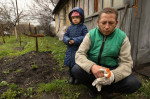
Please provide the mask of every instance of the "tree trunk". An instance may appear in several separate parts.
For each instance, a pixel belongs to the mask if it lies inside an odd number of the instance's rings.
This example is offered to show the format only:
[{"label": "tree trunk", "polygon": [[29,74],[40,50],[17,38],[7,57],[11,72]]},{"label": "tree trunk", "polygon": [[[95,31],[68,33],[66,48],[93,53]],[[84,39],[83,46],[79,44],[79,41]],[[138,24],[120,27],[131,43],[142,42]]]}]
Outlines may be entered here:
[{"label": "tree trunk", "polygon": [[18,36],[16,27],[15,25],[14,31],[16,39],[16,42],[18,40]]},{"label": "tree trunk", "polygon": [[4,44],[5,42],[4,33],[3,32],[1,24],[0,26],[0,30],[3,41]]}]

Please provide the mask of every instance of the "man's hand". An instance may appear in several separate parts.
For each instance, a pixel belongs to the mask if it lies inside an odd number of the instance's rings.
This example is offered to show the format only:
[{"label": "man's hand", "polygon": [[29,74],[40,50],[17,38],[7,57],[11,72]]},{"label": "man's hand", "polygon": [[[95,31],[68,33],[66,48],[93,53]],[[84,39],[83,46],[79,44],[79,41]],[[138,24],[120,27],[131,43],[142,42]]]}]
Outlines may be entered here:
[{"label": "man's hand", "polygon": [[74,43],[74,40],[70,40],[69,43],[70,45]]},{"label": "man's hand", "polygon": [[97,91],[99,91],[100,93],[102,86],[103,85],[98,84],[96,84]]},{"label": "man's hand", "polygon": [[114,75],[110,70],[106,68],[107,69],[100,69],[100,71],[104,73],[104,77],[98,78],[93,81],[92,85],[95,86],[96,86],[97,90],[100,91],[101,91],[102,84],[103,85],[110,85],[114,80]]},{"label": "man's hand", "polygon": [[[110,85],[113,81],[114,83],[114,75],[112,71],[110,71],[110,77],[108,77],[107,73],[106,75],[104,74],[105,79],[104,80],[99,82],[99,84],[104,85]],[[99,79],[99,78],[98,77],[98,79]]]},{"label": "man's hand", "polygon": [[[97,88],[97,91],[101,91],[102,85],[97,82],[97,79],[95,79],[93,83],[91,84]],[[104,78],[103,76],[102,80]],[[101,79],[101,78],[100,77],[100,79]]]},{"label": "man's hand", "polygon": [[93,74],[96,78],[100,78],[104,77],[104,72],[100,71],[100,69],[105,69],[107,68],[94,64],[91,68],[91,70]]},{"label": "man's hand", "polygon": [[95,79],[93,83],[92,84],[93,86],[98,84],[103,85],[110,85],[114,80],[114,76],[113,72],[112,72],[108,69],[100,69],[100,71],[104,72],[104,77]]}]

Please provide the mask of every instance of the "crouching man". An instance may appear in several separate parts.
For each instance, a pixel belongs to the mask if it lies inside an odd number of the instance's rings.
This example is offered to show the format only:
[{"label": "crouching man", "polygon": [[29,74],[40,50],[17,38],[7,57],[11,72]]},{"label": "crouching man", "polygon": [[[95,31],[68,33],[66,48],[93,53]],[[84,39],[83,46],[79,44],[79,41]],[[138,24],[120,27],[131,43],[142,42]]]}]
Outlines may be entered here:
[{"label": "crouching man", "polygon": [[89,88],[89,96],[92,97],[96,97],[99,92],[103,92],[110,96],[115,94],[130,94],[136,91],[141,87],[141,83],[132,73],[133,62],[131,56],[130,49],[131,51],[131,46],[128,38],[126,34],[118,28],[117,29],[118,20],[117,22],[118,14],[118,13],[116,9],[112,8],[104,8],[100,13],[97,22],[98,26],[91,30],[87,34],[83,40],[77,52],[75,57],[76,65],[72,68],[71,72],[81,83]]}]

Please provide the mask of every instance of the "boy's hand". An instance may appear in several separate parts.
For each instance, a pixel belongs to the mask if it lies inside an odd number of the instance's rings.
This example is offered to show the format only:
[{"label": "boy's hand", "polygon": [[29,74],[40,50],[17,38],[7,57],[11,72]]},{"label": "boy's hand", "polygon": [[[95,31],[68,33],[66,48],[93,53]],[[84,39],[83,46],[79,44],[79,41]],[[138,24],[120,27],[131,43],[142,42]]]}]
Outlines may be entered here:
[{"label": "boy's hand", "polygon": [[74,43],[74,40],[70,40],[69,43],[70,45]]}]

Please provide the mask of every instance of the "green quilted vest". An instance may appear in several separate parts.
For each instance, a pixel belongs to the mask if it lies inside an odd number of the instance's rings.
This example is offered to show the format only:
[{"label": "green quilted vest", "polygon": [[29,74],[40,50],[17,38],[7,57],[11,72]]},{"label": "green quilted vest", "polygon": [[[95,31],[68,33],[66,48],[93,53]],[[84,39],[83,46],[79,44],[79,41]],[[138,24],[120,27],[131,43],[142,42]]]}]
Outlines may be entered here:
[{"label": "green quilted vest", "polygon": [[[89,51],[88,52],[88,59],[94,62],[99,65],[103,66],[108,67],[118,66],[118,57],[122,43],[124,40],[126,36],[126,34],[118,28],[116,28],[114,32],[108,36],[106,37],[103,36],[98,29],[98,27],[97,27],[93,29],[89,32],[91,40],[91,46]],[[100,50],[102,46],[102,44],[104,45],[100,55]],[[98,64],[98,58],[99,60],[100,62]],[[99,59],[98,57],[99,57],[101,58]],[[105,40],[103,39],[105,38]],[[104,40],[104,43],[103,41]]]}]

